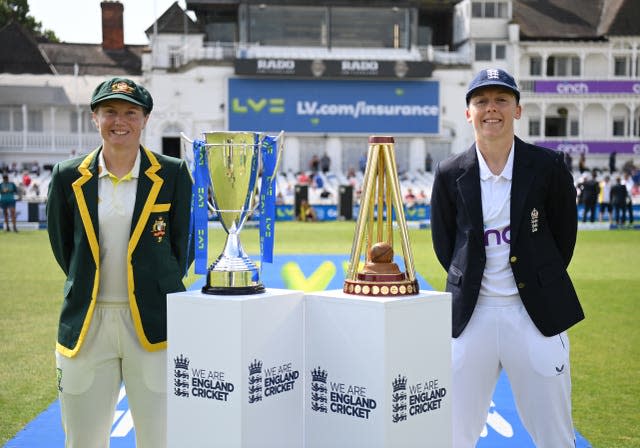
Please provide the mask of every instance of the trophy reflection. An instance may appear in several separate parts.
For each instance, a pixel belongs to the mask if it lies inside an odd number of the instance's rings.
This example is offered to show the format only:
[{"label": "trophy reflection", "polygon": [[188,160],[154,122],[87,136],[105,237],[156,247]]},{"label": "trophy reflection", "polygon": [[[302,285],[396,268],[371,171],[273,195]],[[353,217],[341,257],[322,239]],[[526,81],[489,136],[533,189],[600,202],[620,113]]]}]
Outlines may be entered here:
[{"label": "trophy reflection", "polygon": [[[369,147],[361,197],[360,207],[348,269],[343,289],[344,293],[368,296],[399,296],[416,294],[420,291],[415,272],[413,257],[410,246],[395,158],[393,136],[370,136]],[[402,272],[399,266],[393,262],[394,250],[393,220],[394,216],[398,227],[406,272]],[[361,254],[366,246],[365,265],[361,267]]]},{"label": "trophy reflection", "polygon": [[[260,279],[258,268],[243,249],[239,236],[243,226],[247,219],[255,209],[256,182],[261,168],[261,155],[266,135],[261,133],[251,132],[216,132],[203,132],[212,203],[208,205],[218,216],[222,226],[227,235],[223,251],[209,267],[207,273],[207,281],[201,292],[208,294],[231,295],[240,295],[261,293],[266,290]],[[276,161],[270,182],[274,182],[283,146],[283,131],[277,137]]]}]

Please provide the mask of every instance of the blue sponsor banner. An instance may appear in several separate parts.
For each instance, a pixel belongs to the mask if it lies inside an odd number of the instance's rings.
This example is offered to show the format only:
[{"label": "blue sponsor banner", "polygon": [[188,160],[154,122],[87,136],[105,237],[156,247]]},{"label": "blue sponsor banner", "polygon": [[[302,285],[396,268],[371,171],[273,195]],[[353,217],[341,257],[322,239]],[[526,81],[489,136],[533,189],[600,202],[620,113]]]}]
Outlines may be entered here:
[{"label": "blue sponsor banner", "polygon": [[230,78],[228,88],[228,97],[229,130],[236,131],[251,129],[270,131],[304,132],[385,133],[438,134],[440,114],[439,85],[438,81],[368,81],[279,80]]}]

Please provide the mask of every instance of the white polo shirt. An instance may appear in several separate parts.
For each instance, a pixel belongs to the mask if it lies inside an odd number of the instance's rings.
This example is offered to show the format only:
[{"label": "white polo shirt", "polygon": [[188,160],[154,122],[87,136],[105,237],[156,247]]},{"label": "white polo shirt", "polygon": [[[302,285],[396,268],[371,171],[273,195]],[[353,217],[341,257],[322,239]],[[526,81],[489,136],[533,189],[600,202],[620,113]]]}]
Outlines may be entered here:
[{"label": "white polo shirt", "polygon": [[508,158],[502,172],[498,175],[494,175],[488,167],[480,151],[476,148],[479,165],[484,231],[484,241],[486,257],[486,262],[479,294],[486,297],[500,297],[517,295],[518,291],[509,262],[511,234],[510,227],[510,207],[514,152],[514,145],[512,144]]},{"label": "white polo shirt", "polygon": [[100,263],[100,280],[97,300],[103,302],[128,302],[127,273],[127,249],[130,237],[132,217],[135,203],[140,165],[140,152],[139,150],[131,171],[120,179],[108,171],[101,151],[99,157],[98,204]]}]

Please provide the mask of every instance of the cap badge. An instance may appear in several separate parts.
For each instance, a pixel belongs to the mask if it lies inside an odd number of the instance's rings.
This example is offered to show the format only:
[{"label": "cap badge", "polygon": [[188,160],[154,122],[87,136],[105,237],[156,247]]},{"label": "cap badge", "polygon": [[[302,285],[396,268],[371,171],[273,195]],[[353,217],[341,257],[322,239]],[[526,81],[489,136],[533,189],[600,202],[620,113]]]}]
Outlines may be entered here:
[{"label": "cap badge", "polygon": [[494,69],[488,69],[487,72],[487,79],[500,79],[500,74],[498,70]]},{"label": "cap badge", "polygon": [[121,82],[114,83],[111,87],[112,94],[113,93],[118,93],[133,94],[133,93],[135,89],[126,83],[127,82],[119,81]]}]

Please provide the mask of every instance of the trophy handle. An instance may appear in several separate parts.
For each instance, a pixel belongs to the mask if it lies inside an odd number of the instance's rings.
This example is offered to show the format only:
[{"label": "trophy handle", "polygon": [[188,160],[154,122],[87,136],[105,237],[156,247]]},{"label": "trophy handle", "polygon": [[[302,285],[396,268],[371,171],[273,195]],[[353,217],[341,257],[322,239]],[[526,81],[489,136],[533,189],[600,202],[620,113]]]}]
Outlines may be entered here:
[{"label": "trophy handle", "polygon": [[[195,163],[193,156],[190,152],[184,149],[183,159],[187,161],[190,166]],[[193,145],[194,140],[189,138],[184,132],[180,132],[180,137],[182,141],[188,143],[189,145]],[[210,212],[216,212],[216,211],[213,205],[209,200],[207,194],[207,206]],[[208,192],[211,187],[212,186],[208,185]],[[205,143],[205,147],[207,146]],[[193,173],[192,176],[193,179]]]},{"label": "trophy handle", "polygon": [[180,132],[180,137],[187,142],[191,144],[193,143],[193,140],[188,137],[182,132]]},{"label": "trophy handle", "polygon": [[274,169],[274,177],[277,175],[281,161],[282,155],[284,148],[284,130],[281,130],[277,137],[276,138],[277,143],[278,141],[277,150],[277,154],[276,163]]},{"label": "trophy handle", "polygon": [[[274,168],[273,174],[270,181],[273,181],[277,175],[281,161],[284,147],[284,130],[281,130],[275,138],[277,142],[276,157],[276,162]],[[264,139],[267,135],[264,133],[260,133],[259,142],[259,146],[262,147]]]}]

